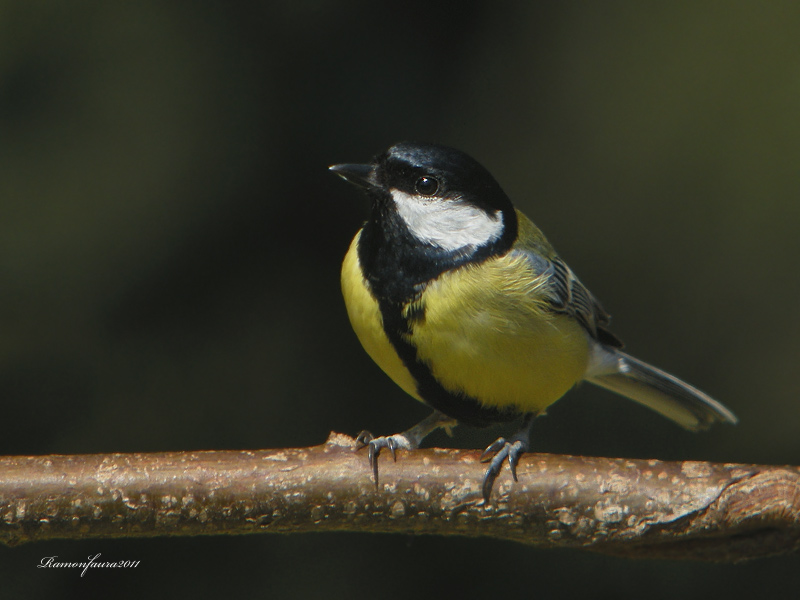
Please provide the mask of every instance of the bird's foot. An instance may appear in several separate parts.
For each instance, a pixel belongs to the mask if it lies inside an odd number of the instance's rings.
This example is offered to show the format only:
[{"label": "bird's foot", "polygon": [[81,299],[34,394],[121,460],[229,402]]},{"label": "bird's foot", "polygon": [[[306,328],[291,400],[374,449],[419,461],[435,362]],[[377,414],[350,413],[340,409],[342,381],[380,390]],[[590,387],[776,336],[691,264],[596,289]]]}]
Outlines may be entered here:
[{"label": "bird's foot", "polygon": [[458,424],[455,420],[435,410],[430,415],[414,426],[404,432],[388,436],[375,437],[368,431],[362,431],[356,438],[356,451],[367,447],[369,463],[371,467],[376,488],[378,487],[378,457],[382,449],[389,449],[396,463],[396,449],[412,450],[417,449],[424,438],[437,428],[443,428],[449,433],[451,428]]},{"label": "bird's foot", "polygon": [[507,459],[514,482],[518,481],[516,468],[522,455],[529,450],[528,430],[527,429],[506,440],[503,436],[499,438],[485,449],[481,456],[481,462],[490,462],[489,466],[485,474],[482,486],[483,499],[485,504],[489,503],[493,485],[504,463]]},{"label": "bird's foot", "polygon": [[417,448],[418,444],[403,433],[396,434],[388,436],[374,437],[371,432],[364,430],[357,435],[356,440],[356,449],[368,448],[368,459],[371,467],[376,488],[378,487],[378,460],[381,450],[388,449],[390,452],[394,461],[396,462],[396,449],[412,450]]}]

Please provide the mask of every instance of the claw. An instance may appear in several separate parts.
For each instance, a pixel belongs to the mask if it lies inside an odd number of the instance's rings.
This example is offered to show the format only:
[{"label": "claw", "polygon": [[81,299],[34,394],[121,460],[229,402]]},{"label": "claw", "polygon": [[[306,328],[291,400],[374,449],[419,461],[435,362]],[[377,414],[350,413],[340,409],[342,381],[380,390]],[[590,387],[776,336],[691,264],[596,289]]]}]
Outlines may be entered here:
[{"label": "claw", "polygon": [[521,431],[508,440],[501,437],[487,447],[481,456],[481,462],[491,461],[484,477],[482,488],[484,503],[489,504],[493,485],[501,470],[503,464],[507,459],[513,480],[517,483],[517,466],[521,457],[529,448],[529,433],[532,416],[525,420]]},{"label": "claw", "polygon": [[378,477],[378,458],[380,451],[379,445],[375,443],[375,439],[369,442],[368,459],[373,473],[373,477],[376,489],[377,491],[379,482]]},{"label": "claw", "polygon": [[494,450],[495,453],[485,474],[482,489],[484,501],[487,505],[489,502],[493,485],[501,470],[503,464],[507,459],[511,470],[513,481],[518,481],[516,471],[516,467],[522,454],[527,450],[528,444],[519,439],[510,441],[500,438],[490,446],[484,454]]},{"label": "claw", "polygon": [[378,488],[378,458],[381,450],[385,448],[389,450],[395,463],[397,461],[396,450],[399,448],[407,450],[412,450],[418,448],[421,441],[430,433],[439,428],[450,429],[458,423],[451,418],[435,410],[433,413],[405,432],[389,436],[375,438],[369,431],[364,430],[360,432],[356,438],[356,451],[368,446],[368,460],[371,467],[376,488]]},{"label": "claw", "polygon": [[480,462],[488,462],[492,456],[496,455],[507,443],[504,437],[500,437],[486,448],[481,455]]},{"label": "claw", "polygon": [[518,483],[518,479],[516,469],[518,463],[523,452],[524,451],[516,452],[510,451],[508,458],[509,467],[514,481]]},{"label": "claw", "polygon": [[373,434],[367,430],[362,430],[357,436],[355,441],[356,443],[356,450],[359,450],[367,446],[374,438]]},{"label": "claw", "polygon": [[488,505],[490,498],[493,485],[501,469],[504,458],[502,452],[497,454],[493,457],[489,466],[485,474],[482,486],[482,495],[484,500],[484,504]]},{"label": "claw", "polygon": [[378,459],[382,449],[388,449],[391,454],[394,461],[397,461],[396,452],[397,448],[413,449],[414,447],[404,434],[397,434],[390,436],[384,436],[375,438],[370,432],[364,431],[359,434],[356,439],[356,451],[365,447],[368,448],[368,459],[372,472],[376,488],[377,490],[379,482],[378,473]]},{"label": "claw", "polygon": [[356,436],[356,451],[360,450],[366,447],[368,448],[368,461],[372,471],[375,484],[377,490],[378,484],[378,455],[379,457],[381,447],[380,442],[376,443],[376,440],[380,440],[382,438],[375,438],[373,434],[367,430],[363,430]]}]

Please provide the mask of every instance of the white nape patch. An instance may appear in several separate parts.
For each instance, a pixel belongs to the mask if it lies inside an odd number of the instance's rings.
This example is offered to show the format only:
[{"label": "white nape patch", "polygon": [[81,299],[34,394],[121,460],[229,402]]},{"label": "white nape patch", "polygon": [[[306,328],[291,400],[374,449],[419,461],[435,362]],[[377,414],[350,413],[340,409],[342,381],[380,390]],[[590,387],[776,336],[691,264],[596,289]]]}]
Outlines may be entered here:
[{"label": "white nape patch", "polygon": [[503,235],[503,218],[500,210],[491,215],[479,208],[457,199],[432,198],[409,194],[393,188],[391,194],[397,208],[398,214],[402,217],[411,233],[420,241],[450,251],[461,249],[468,246],[478,247],[497,240]]}]

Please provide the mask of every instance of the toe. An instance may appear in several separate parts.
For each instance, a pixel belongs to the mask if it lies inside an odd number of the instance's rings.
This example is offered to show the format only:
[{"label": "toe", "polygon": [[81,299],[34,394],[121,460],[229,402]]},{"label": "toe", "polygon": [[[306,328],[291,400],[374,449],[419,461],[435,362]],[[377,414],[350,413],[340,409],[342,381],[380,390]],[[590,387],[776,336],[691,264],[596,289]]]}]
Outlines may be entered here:
[{"label": "toe", "polygon": [[485,450],[481,458],[482,462],[491,461],[489,466],[485,474],[482,487],[483,496],[485,503],[489,502],[493,485],[501,470],[503,464],[507,459],[514,482],[518,481],[517,472],[517,466],[522,455],[526,452],[528,448],[527,444],[519,440],[507,441],[503,438],[499,438]]},{"label": "toe", "polygon": [[484,504],[488,505],[490,501],[491,494],[494,482],[497,476],[497,473],[493,473],[490,467],[485,474],[482,486],[482,495],[484,502]]},{"label": "toe", "polygon": [[509,457],[510,445],[504,442],[504,444],[491,460],[490,464],[486,471],[483,482],[482,489],[484,501],[488,504],[489,502],[493,485],[501,470],[504,461]]},{"label": "toe", "polygon": [[378,484],[378,457],[380,453],[381,448],[379,444],[375,440],[371,440],[368,445],[368,458],[373,474],[374,482],[377,490]]},{"label": "toe", "polygon": [[518,481],[517,472],[517,466],[521,457],[523,453],[519,448],[517,444],[511,446],[509,453],[508,459],[509,465],[513,480],[516,482]]},{"label": "toe", "polygon": [[361,449],[368,445],[374,438],[373,434],[366,430],[362,430],[357,436],[355,441],[356,443],[356,450]]},{"label": "toe", "polygon": [[480,462],[485,462],[489,461],[491,457],[499,452],[505,447],[507,443],[504,437],[500,437],[487,447],[483,452],[480,458]]}]

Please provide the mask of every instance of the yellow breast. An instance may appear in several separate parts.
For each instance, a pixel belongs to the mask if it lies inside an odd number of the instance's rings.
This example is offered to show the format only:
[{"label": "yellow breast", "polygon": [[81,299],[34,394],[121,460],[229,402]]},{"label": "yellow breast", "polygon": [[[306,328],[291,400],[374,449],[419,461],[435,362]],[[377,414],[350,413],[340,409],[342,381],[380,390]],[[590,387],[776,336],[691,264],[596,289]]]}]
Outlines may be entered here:
[{"label": "yellow breast", "polygon": [[445,273],[429,285],[424,296],[425,320],[413,326],[413,342],[418,350],[418,357],[429,365],[435,378],[447,389],[461,392],[479,400],[483,405],[501,408],[514,407],[523,412],[539,412],[557,400],[582,378],[586,370],[589,345],[587,334],[577,322],[566,316],[556,314],[546,309],[543,300],[542,280],[535,277],[526,259],[521,255],[508,254],[485,262],[478,266],[467,266]]},{"label": "yellow breast", "polygon": [[368,354],[389,377],[405,391],[418,400],[422,401],[416,391],[416,382],[401,361],[383,330],[383,322],[377,302],[369,290],[358,262],[357,246],[361,233],[360,231],[353,240],[343,262],[341,277],[342,292],[351,324],[360,342]]},{"label": "yellow breast", "polygon": [[[586,332],[571,318],[546,310],[542,297],[542,280],[536,278],[524,256],[511,253],[485,262],[478,266],[468,265],[445,273],[428,285],[421,300],[425,318],[413,322],[409,341],[416,347],[418,359],[425,362],[438,382],[451,392],[468,395],[488,407],[515,408],[522,412],[539,412],[554,402],[583,377],[586,369],[589,343]],[[342,267],[342,289],[351,324],[367,353],[402,389],[420,401],[415,381],[398,356],[385,333],[378,303],[371,294],[358,264],[357,246],[360,233],[352,242]]]}]

